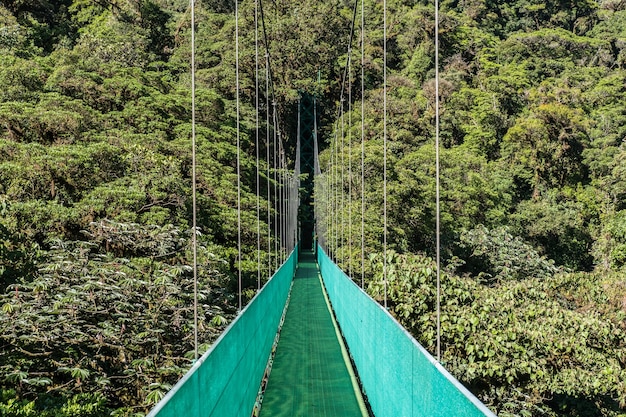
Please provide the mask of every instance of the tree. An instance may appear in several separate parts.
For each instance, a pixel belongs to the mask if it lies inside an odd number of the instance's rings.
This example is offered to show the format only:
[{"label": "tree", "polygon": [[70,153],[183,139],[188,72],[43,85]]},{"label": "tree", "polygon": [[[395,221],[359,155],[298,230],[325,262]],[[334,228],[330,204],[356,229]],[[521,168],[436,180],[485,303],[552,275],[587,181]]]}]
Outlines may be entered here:
[{"label": "tree", "polygon": [[588,181],[588,177],[582,162],[582,152],[588,144],[588,135],[586,131],[585,121],[581,112],[558,104],[542,104],[531,113],[519,118],[516,124],[509,129],[503,140],[502,158],[511,164],[516,175],[520,180],[526,182],[532,188],[532,197],[537,199],[542,187],[555,187],[574,186],[579,183]]}]

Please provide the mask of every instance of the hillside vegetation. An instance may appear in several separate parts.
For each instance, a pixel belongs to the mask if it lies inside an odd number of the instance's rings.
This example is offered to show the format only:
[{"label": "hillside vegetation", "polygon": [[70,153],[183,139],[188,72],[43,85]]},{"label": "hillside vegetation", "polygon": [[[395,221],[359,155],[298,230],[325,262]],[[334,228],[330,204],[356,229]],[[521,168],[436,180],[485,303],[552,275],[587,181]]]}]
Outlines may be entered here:
[{"label": "hillside vegetation", "polygon": [[[141,416],[160,399],[190,366],[193,355],[191,184],[190,14],[187,0],[5,0],[0,7],[0,414],[4,416]],[[465,0],[441,2],[442,151],[443,361],[447,368],[500,416],[626,416],[626,1]],[[353,5],[339,0],[276,1],[264,5],[277,104],[288,152],[293,153],[298,91],[315,93],[321,104],[321,165],[336,173],[352,160],[352,187],[345,186],[344,227],[355,240],[330,243],[345,270],[361,272],[349,259],[360,259],[360,101],[365,102],[366,276],[369,293],[382,299],[382,3],[366,0],[365,95],[360,97],[360,46],[355,35],[351,80],[353,101],[347,110],[342,165],[331,153],[333,132]],[[389,0],[388,48],[389,152],[389,309],[431,353],[435,345],[434,293],[435,214],[434,147],[434,11],[431,2]],[[234,3],[213,0],[197,2],[198,32],[198,200],[200,308],[200,337],[206,349],[237,311],[237,225]],[[252,297],[257,280],[254,1],[240,2],[241,23],[242,219],[244,297]],[[267,240],[266,164],[261,163],[261,228],[263,241]],[[261,249],[262,266],[276,255]],[[265,132],[263,103],[260,131]]]}]

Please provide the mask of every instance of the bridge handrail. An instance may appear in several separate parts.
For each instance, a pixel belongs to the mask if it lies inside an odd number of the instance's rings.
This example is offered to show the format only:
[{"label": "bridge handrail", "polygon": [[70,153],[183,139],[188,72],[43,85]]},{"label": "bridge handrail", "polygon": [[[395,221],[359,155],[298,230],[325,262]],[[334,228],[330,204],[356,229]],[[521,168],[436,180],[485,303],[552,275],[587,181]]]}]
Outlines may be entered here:
[{"label": "bridge handrail", "polygon": [[227,328],[207,352],[203,354],[184,376],[149,413],[147,417],[222,417],[226,416],[247,417],[251,415],[287,298],[297,263],[297,246],[280,268]]},{"label": "bridge handrail", "polygon": [[362,386],[375,417],[419,416],[464,417],[484,416],[495,417],[495,415],[446,370],[380,305],[351,280],[327,255],[322,248],[317,246],[318,261],[325,286],[338,322],[359,375]]}]

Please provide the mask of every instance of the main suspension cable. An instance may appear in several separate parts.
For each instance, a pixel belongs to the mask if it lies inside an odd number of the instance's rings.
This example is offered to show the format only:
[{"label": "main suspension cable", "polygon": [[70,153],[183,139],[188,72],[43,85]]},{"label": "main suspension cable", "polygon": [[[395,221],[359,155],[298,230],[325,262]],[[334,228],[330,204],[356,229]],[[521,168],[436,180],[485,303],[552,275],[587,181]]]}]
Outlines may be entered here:
[{"label": "main suspension cable", "polygon": [[[344,198],[344,158],[345,158],[343,149],[344,145],[344,104],[346,99],[345,94],[351,57],[352,44],[354,36],[359,0],[355,0],[354,4],[348,44],[348,51],[340,88],[340,100],[337,106],[337,113],[336,120],[341,120],[341,181],[335,192],[337,196],[335,206],[337,206],[334,212],[341,210],[341,213],[334,216],[341,223],[337,228],[336,236],[337,235],[335,248],[338,253],[339,245],[345,241],[344,216],[345,209]],[[335,178],[337,178],[337,165],[339,162],[339,150],[337,150],[334,160],[335,174]],[[345,262],[345,250],[341,250],[341,263]],[[335,136],[335,143],[337,143],[337,134]],[[335,131],[337,132],[337,124]],[[337,257],[333,260],[337,261]],[[338,197],[341,193],[341,198]]]}]

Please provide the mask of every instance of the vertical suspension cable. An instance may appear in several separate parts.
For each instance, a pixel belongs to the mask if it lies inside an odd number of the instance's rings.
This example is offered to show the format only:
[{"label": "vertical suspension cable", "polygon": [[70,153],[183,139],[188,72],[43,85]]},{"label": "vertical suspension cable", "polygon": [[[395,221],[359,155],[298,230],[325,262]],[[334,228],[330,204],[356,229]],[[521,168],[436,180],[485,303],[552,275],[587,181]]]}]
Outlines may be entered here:
[{"label": "vertical suspension cable", "polygon": [[[328,254],[332,257],[332,237],[332,201],[331,197],[332,187],[332,170],[331,159],[330,157],[327,165],[326,176],[326,182],[327,214],[326,222],[327,224],[327,228],[326,249]],[[331,148],[331,158],[332,156],[332,146]]]},{"label": "vertical suspension cable", "polygon": [[280,251],[281,255],[279,265],[283,262],[284,258],[285,236],[285,221],[286,217],[285,206],[285,199],[284,195],[285,189],[286,174],[284,156],[284,151],[282,147],[282,138],[279,134],[280,151],[279,158],[280,163],[279,180],[279,198],[281,210],[279,219],[280,219],[281,236],[280,245]]},{"label": "vertical suspension cable", "polygon": [[283,194],[284,198],[284,232],[285,236],[283,261],[287,259],[287,256],[289,252],[289,217],[290,213],[289,200],[289,189],[291,178],[291,174],[288,169],[288,166],[285,152],[283,149],[284,169],[285,170],[284,177],[284,190]]},{"label": "vertical suspension cable", "polygon": [[364,0],[361,0],[361,288],[364,288],[365,266],[365,235],[364,231],[365,219],[365,175],[364,171],[365,147],[365,120],[364,116],[365,108],[365,78],[364,71],[365,61],[364,52],[365,30],[364,5]]},{"label": "vertical suspension cable", "polygon": [[383,59],[384,63],[383,68],[383,201],[383,219],[384,223],[383,230],[383,255],[384,259],[383,264],[384,296],[384,306],[387,310],[387,224],[387,1],[384,0],[383,5],[383,24],[384,28],[383,33],[384,42],[383,55],[384,55]]},{"label": "vertical suspension cable", "polygon": [[282,231],[281,238],[281,260],[280,265],[285,260],[286,238],[286,221],[287,217],[286,194],[286,188],[287,174],[285,156],[284,150],[282,144],[282,138],[283,137],[279,136],[280,142],[280,164],[281,168],[280,175],[281,180],[280,181],[281,186],[280,191],[281,219],[280,217]]},{"label": "vertical suspension cable", "polygon": [[335,232],[334,228],[335,222],[335,205],[334,194],[335,186],[334,188],[335,174],[334,176],[335,168],[335,151],[334,132],[331,138],[330,149],[330,156],[328,164],[328,172],[329,180],[328,178],[329,188],[329,245],[330,251],[329,253],[332,259],[335,260],[335,252],[334,248],[335,240]]},{"label": "vertical suspension cable", "polygon": [[339,258],[338,254],[339,250],[340,227],[339,220],[340,216],[339,211],[340,210],[339,203],[339,189],[340,185],[339,176],[339,148],[338,125],[335,129],[334,144],[334,171],[335,171],[333,184],[334,186],[334,227],[335,231],[334,248],[335,253],[334,258],[335,263],[339,263]]},{"label": "vertical suspension cable", "polygon": [[297,223],[299,200],[298,190],[300,185],[301,164],[302,162],[301,158],[302,148],[302,127],[301,123],[302,117],[302,96],[298,100],[297,123],[296,152],[294,164],[294,188],[292,198],[294,199],[293,203],[294,211],[293,216],[294,226],[294,245],[297,238],[297,230],[298,221]]},{"label": "vertical suspension cable", "polygon": [[277,250],[278,248],[277,257],[277,266],[281,265],[282,257],[283,229],[282,231],[282,227],[283,214],[282,199],[282,180],[283,176],[282,167],[282,150],[280,146],[281,140],[280,136],[280,132],[278,132],[278,136],[277,143],[279,147],[277,151],[277,167],[276,178],[277,176],[276,193],[277,199],[275,204],[277,208]]},{"label": "vertical suspension cable", "polygon": [[344,108],[345,98],[342,90],[341,105],[341,136],[340,149],[341,155],[340,159],[341,165],[341,175],[339,191],[340,193],[340,205],[341,215],[340,219],[341,225],[341,237],[340,235],[341,255],[342,269],[346,269],[344,265],[346,260],[345,251],[345,196],[345,153],[344,149],[345,145],[344,143],[345,133],[345,113]]},{"label": "vertical suspension cable", "polygon": [[299,186],[299,177],[301,170],[301,135],[302,137],[301,128],[301,111],[302,107],[301,98],[300,96],[298,100],[297,121],[296,146],[296,152],[294,164],[294,172],[296,184]]},{"label": "vertical suspension cable", "polygon": [[242,309],[242,248],[241,237],[242,233],[241,214],[241,160],[240,129],[240,96],[239,51],[239,21],[238,0],[235,0],[235,51],[236,81],[236,113],[237,161],[237,211],[238,233],[238,303],[239,313]]},{"label": "vertical suspension cable", "polygon": [[269,48],[269,44],[265,24],[263,6],[262,0],[257,0],[258,2],[263,34],[265,53],[265,93],[266,133],[265,140],[266,154],[265,158],[266,168],[267,209],[267,258],[268,280],[272,275],[271,236],[271,186],[270,137],[270,85],[274,86],[271,82],[271,70]]},{"label": "vertical suspension cable", "polygon": [[437,298],[436,302],[437,330],[437,342],[436,346],[437,360],[441,362],[441,293],[440,270],[440,157],[439,153],[440,117],[439,86],[439,1],[435,0],[435,119],[436,130],[435,135],[436,159],[436,264]]},{"label": "vertical suspension cable", "polygon": [[284,248],[283,263],[287,256],[288,250],[288,218],[289,212],[288,199],[288,195],[289,173],[287,167],[287,163],[286,156],[284,148],[282,152],[284,174],[283,185],[283,196],[284,218],[283,222],[284,238]]},{"label": "vertical suspension cable", "polygon": [[278,242],[279,238],[278,213],[278,199],[277,176],[278,165],[277,162],[277,132],[278,130],[276,108],[277,104],[275,100],[273,102],[273,123],[274,127],[273,136],[273,176],[274,212],[274,223],[273,221],[274,229],[274,271],[278,270]]},{"label": "vertical suspension cable", "polygon": [[272,276],[272,271],[271,262],[272,258],[271,253],[271,181],[270,165],[271,167],[270,158],[270,111],[269,74],[269,54],[267,51],[267,43],[266,46],[266,52],[265,56],[266,60],[266,136],[265,140],[266,150],[266,168],[267,202],[267,235],[268,279]]},{"label": "vertical suspension cable", "polygon": [[348,88],[348,132],[347,136],[348,146],[348,246],[348,276],[352,279],[352,263],[353,259],[352,252],[352,135],[351,131],[352,127],[352,75],[351,71],[352,63],[352,49],[350,45],[348,59],[348,78],[347,82]]},{"label": "vertical suspension cable", "polygon": [[191,90],[192,112],[192,240],[193,262],[194,298],[194,361],[198,361],[198,296],[197,239],[197,221],[196,182],[196,114],[195,91],[195,0],[190,0],[191,14]]},{"label": "vertical suspension cable", "polygon": [[255,131],[256,165],[256,188],[257,222],[257,292],[261,287],[261,220],[260,197],[260,161],[259,138],[260,132],[259,95],[260,91],[259,72],[259,0],[255,0],[255,13],[254,17],[255,21],[255,111],[256,127]]},{"label": "vertical suspension cable", "polygon": [[[317,115],[317,100],[314,96],[313,100],[313,104],[314,126],[313,134],[314,164],[314,185],[317,176],[318,179],[321,172],[321,168],[319,162],[319,149],[317,140],[318,136]],[[325,237],[321,233],[317,233],[316,235],[321,244],[325,246]],[[318,73],[318,80],[319,78],[319,71]],[[319,202],[323,201],[321,198]],[[316,222],[316,228],[318,227]]]}]

